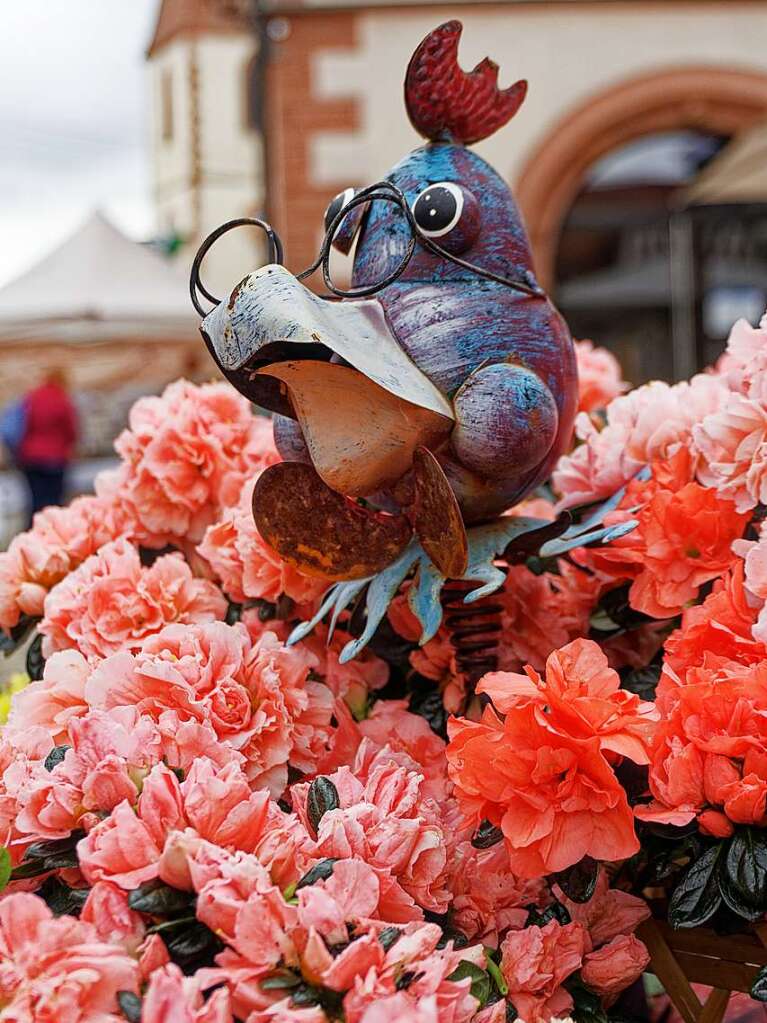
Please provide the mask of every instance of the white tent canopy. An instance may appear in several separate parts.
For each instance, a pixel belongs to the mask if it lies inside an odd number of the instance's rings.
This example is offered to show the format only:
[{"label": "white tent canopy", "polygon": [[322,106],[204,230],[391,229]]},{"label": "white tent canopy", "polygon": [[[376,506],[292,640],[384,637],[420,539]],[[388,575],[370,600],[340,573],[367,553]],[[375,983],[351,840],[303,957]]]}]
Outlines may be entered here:
[{"label": "white tent canopy", "polygon": [[63,342],[67,344],[103,342],[129,337],[192,339],[196,336],[199,319],[192,309],[185,275],[150,249],[127,238],[99,212],[94,212],[76,232],[32,268],[0,289],[0,342],[25,341]]}]

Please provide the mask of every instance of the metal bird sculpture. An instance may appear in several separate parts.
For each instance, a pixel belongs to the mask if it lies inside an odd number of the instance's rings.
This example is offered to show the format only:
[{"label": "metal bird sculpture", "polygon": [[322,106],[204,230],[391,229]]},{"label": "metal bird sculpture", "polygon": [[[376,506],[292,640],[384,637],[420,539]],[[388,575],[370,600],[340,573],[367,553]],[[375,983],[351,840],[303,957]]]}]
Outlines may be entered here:
[{"label": "metal bird sculpture", "polygon": [[[499,90],[496,64],[486,59],[468,74],[457,63],[461,23],[451,20],[431,32],[415,51],[405,77],[405,102],[412,125],[428,141],[399,162],[382,181],[362,190],[348,189],[332,200],[325,215],[326,238],[316,263],[296,277],[282,265],[281,245],[269,225],[257,221],[271,240],[272,262],[246,277],[206,316],[196,292],[216,301],[199,282],[199,265],[212,240],[241,220],[222,227],[203,245],[193,266],[192,296],[204,319],[200,330],[222,373],[248,398],[275,413],[275,440],[285,461],[264,471],[253,490],[257,529],[287,562],[337,584],[320,611],[337,616],[369,583],[367,632],[348,654],[354,656],[408,572],[420,564],[413,600],[427,639],[440,624],[439,595],[445,579],[470,579],[482,584],[465,598],[478,599],[504,582],[493,561],[513,537],[546,525],[537,520],[498,517],[544,480],[570,440],[577,400],[576,363],[568,327],[535,279],[529,245],[517,206],[505,181],[467,145],[487,137],[511,119],[525,98],[526,82]],[[329,269],[330,246],[348,253],[355,244],[352,283],[348,291],[334,286]],[[337,302],[314,294],[301,281],[318,268]]]}]

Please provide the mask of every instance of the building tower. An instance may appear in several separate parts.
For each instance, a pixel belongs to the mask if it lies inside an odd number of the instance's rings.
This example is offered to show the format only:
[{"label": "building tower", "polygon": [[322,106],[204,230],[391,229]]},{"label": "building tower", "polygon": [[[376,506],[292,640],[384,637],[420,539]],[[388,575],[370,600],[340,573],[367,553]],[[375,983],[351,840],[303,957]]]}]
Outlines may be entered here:
[{"label": "building tower", "polygon": [[[256,38],[242,13],[220,0],[161,0],[153,36],[147,51],[151,121],[151,165],[158,234],[180,245],[179,257],[188,263],[201,240],[223,221],[240,216],[258,216],[262,211],[264,200],[261,141],[252,85],[256,66]],[[223,294],[256,263],[260,244],[255,232],[239,231],[222,240],[205,260],[204,280],[213,293]]]}]

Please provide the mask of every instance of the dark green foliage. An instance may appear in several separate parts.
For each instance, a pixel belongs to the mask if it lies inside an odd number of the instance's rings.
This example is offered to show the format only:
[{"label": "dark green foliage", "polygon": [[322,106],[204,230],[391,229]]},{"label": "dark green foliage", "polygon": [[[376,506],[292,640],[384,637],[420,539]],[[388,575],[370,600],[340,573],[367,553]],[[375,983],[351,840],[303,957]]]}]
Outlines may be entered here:
[{"label": "dark green foliage", "polygon": [[594,894],[600,870],[600,865],[598,861],[589,856],[584,856],[579,862],[565,870],[555,873],[553,877],[566,896],[573,902],[578,903],[588,902]]},{"label": "dark green foliage", "polygon": [[338,858],[326,858],[316,864],[300,879],[296,885],[296,891],[304,887],[312,885],[321,880],[325,880],[331,876],[336,862],[338,862]]},{"label": "dark green foliage", "polygon": [[193,913],[194,897],[191,893],[178,890],[158,880],[153,880],[130,892],[128,898],[129,908],[153,916],[171,917],[175,915]]},{"label": "dark green foliage", "polygon": [[46,758],[44,764],[45,769],[50,772],[60,763],[64,760],[66,753],[71,747],[67,745],[61,745],[53,748]]},{"label": "dark green foliage", "polygon": [[767,966],[764,966],[758,973],[751,988],[751,997],[756,1000],[762,1002],[767,1002]]},{"label": "dark green foliage", "polygon": [[123,1016],[131,1023],[141,1023],[142,1005],[142,1001],[140,997],[133,993],[128,991],[119,991],[117,995],[118,1006]]},{"label": "dark green foliage", "polygon": [[327,778],[322,775],[313,780],[309,787],[307,799],[307,813],[312,826],[316,834],[321,820],[325,813],[340,808],[339,794],[334,784]]},{"label": "dark green foliage", "polygon": [[67,915],[78,916],[90,892],[90,888],[73,889],[66,885],[55,875],[50,875],[36,892],[38,896],[42,897],[55,916]]},{"label": "dark green foliage", "polygon": [[497,844],[503,840],[503,834],[500,828],[493,825],[488,821],[484,819],[471,840],[471,844],[474,848],[483,849],[489,848]]},{"label": "dark green foliage", "polygon": [[670,923],[676,928],[687,928],[701,925],[710,919],[722,905],[722,897],[719,886],[719,863],[723,847],[719,845],[713,845],[705,851],[701,857],[693,862],[675,888],[670,901],[668,914]]},{"label": "dark green foliage", "polygon": [[26,671],[32,681],[37,681],[42,679],[45,665],[45,659],[42,654],[42,647],[43,635],[38,633],[32,641],[27,651],[26,662]]},{"label": "dark green foliage", "polygon": [[488,973],[469,961],[464,960],[459,963],[457,967],[446,979],[453,981],[459,981],[468,977],[471,981],[471,995],[478,999],[481,1008],[488,1002],[492,989],[492,983]]},{"label": "dark green foliage", "polygon": [[390,926],[381,931],[378,936],[378,939],[384,950],[387,951],[394,946],[401,936],[402,932],[400,928],[392,926]]}]

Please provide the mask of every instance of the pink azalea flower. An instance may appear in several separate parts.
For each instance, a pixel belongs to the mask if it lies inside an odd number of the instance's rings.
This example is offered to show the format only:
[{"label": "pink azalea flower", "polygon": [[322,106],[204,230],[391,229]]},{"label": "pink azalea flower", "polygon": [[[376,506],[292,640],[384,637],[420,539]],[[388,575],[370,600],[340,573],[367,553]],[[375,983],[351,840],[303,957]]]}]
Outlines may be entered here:
[{"label": "pink azalea flower", "polygon": [[552,921],[544,927],[532,926],[508,933],[501,946],[502,955],[501,970],[509,989],[508,997],[526,1023],[537,1023],[568,1014],[573,1005],[572,997],[562,985],[564,980],[580,968],[584,955],[588,948],[588,936],[583,927],[575,922],[563,926],[556,921]]},{"label": "pink azalea flower", "polygon": [[618,889],[610,888],[607,872],[603,869],[600,873],[594,895],[587,903],[574,903],[560,892],[560,900],[566,907],[572,921],[579,923],[587,930],[592,946],[596,948],[620,936],[632,933],[642,922],[650,916],[650,910],[645,900]]},{"label": "pink azalea flower", "polygon": [[224,988],[215,991],[205,1002],[199,981],[194,977],[185,977],[175,964],[168,964],[153,972],[142,1004],[141,1023],[233,1023],[229,994]]},{"label": "pink azalea flower", "polygon": [[689,445],[693,427],[709,413],[717,410],[728,393],[725,382],[713,374],[701,374],[688,381],[671,386],[659,381],[654,381],[616,398],[606,408],[607,423],[600,431],[584,412],[576,419],[576,434],[582,442],[572,453],[560,459],[552,476],[553,487],[561,497],[560,508],[589,503],[612,494],[636,475],[640,469],[651,462],[669,458],[681,448]]},{"label": "pink azalea flower", "polygon": [[50,735],[51,746],[68,743],[68,726],[71,719],[82,715],[89,709],[85,697],[85,685],[91,670],[89,664],[80,652],[75,650],[67,650],[53,654],[46,662],[42,679],[29,684],[14,697],[5,733],[10,736],[36,726],[46,729]]},{"label": "pink azalea flower", "polygon": [[81,921],[91,924],[94,928],[100,941],[110,944],[123,946],[130,954],[134,954],[143,941],[145,928],[142,917],[129,908],[127,893],[110,882],[103,881],[95,884],[89,893],[80,916]]},{"label": "pink azalea flower", "polygon": [[639,978],[649,963],[650,957],[645,945],[632,935],[622,935],[615,938],[598,950],[590,952],[584,957],[581,975],[584,983],[599,995],[608,1006],[613,1003],[622,992]]},{"label": "pink azalea flower", "polygon": [[138,992],[138,967],[120,946],[101,941],[94,926],[67,916],[55,918],[43,900],[32,894],[20,893],[6,896],[0,902],[0,995],[4,1018],[32,1023],[47,1023],[51,1020],[65,1020],[69,1023],[110,1023],[118,1018],[117,991]]},{"label": "pink azalea flower", "polygon": [[207,560],[220,581],[223,590],[233,601],[243,603],[253,598],[275,602],[284,595],[301,604],[316,600],[328,587],[328,581],[307,576],[287,564],[261,537],[256,528],[252,508],[252,497],[255,480],[251,479],[245,483],[237,503],[224,511],[222,517],[208,528],[197,551]]},{"label": "pink azalea flower", "polygon": [[75,499],[67,508],[49,507],[35,515],[32,529],[16,536],[11,542],[7,551],[0,554],[0,628],[9,629],[16,625],[22,613],[35,617],[42,616],[45,597],[49,590],[104,544],[121,536],[130,536],[133,525],[117,500],[92,496],[83,496]]},{"label": "pink azalea flower", "polygon": [[124,649],[137,650],[145,638],[172,622],[192,623],[210,621],[225,616],[226,603],[218,588],[211,582],[193,577],[187,564],[180,555],[166,555],[157,559],[151,567],[142,568],[137,549],[124,539],[105,545],[51,591],[45,599],[45,616],[39,627],[44,636],[43,652],[46,657],[57,650],[76,648],[89,660],[95,660]]},{"label": "pink azalea flower", "polygon": [[528,905],[545,905],[546,887],[542,878],[533,880],[518,878],[511,871],[508,854],[504,842],[485,850],[474,848],[468,840],[463,840],[453,849],[449,862],[449,888],[453,897],[451,908],[451,921],[453,926],[471,941],[481,941],[483,945],[497,948],[501,934],[510,928],[517,929],[524,926],[528,913]]},{"label": "pink azalea flower", "polygon": [[129,803],[125,801],[117,806],[109,817],[99,823],[78,843],[77,850],[81,870],[91,885],[101,881],[109,881],[126,890],[131,890],[157,877],[162,848],[156,842],[149,827],[138,817]]},{"label": "pink azalea flower", "polygon": [[[329,777],[339,793],[340,808],[323,814],[317,833],[316,853],[319,857],[360,858],[374,868],[381,882],[380,917],[394,921],[405,921],[421,918],[419,907],[443,913],[450,901],[446,885],[447,849],[438,806],[423,793],[424,776],[399,763],[396,755],[386,748],[370,758],[363,743],[354,772],[343,767]],[[296,784],[291,789],[293,804],[307,829],[312,829],[305,810],[309,784]]]},{"label": "pink azalea flower", "polygon": [[695,445],[702,458],[697,477],[706,486],[715,488],[720,496],[734,501],[738,511],[744,512],[767,500],[767,406],[761,401],[734,392],[720,409],[709,414],[692,430]]},{"label": "pink azalea flower", "polygon": [[601,347],[595,347],[590,340],[575,341],[578,376],[579,398],[578,411],[589,414],[597,410],[606,408],[611,400],[628,390],[629,385],[621,379],[621,368],[619,362],[609,350]]},{"label": "pink azalea flower", "polygon": [[254,416],[247,401],[224,382],[196,386],[180,379],[169,385],[161,396],[140,398],[131,410],[128,428],[118,437],[115,446],[123,461],[118,484],[124,500],[130,506],[140,527],[149,538],[179,537],[194,542],[201,540],[206,528],[218,518],[222,508],[235,503],[244,482],[266,466],[279,460],[271,435],[271,424]]}]

